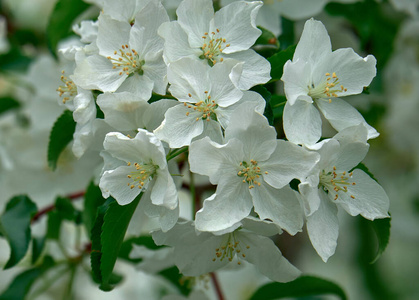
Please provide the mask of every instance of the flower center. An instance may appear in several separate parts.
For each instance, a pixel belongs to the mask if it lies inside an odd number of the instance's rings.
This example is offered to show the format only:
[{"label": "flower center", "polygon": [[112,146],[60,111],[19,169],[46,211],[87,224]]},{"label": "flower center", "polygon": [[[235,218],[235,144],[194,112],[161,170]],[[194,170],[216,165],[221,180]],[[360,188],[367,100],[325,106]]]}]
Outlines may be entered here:
[{"label": "flower center", "polygon": [[218,57],[222,52],[224,49],[230,46],[230,44],[226,44],[226,39],[219,37],[218,38],[219,30],[220,29],[216,29],[216,32],[211,32],[211,36],[206,31],[202,37],[204,41],[203,46],[201,47],[203,54],[199,57],[202,59],[207,59],[211,67],[219,61],[222,62],[223,58],[222,57],[218,59]]},{"label": "flower center", "polygon": [[[320,181],[318,186],[322,186],[324,191],[334,194],[334,200],[338,200],[338,192],[340,191],[347,192],[347,185],[356,185],[356,182],[351,182],[353,173],[352,172],[348,174],[346,172],[336,173],[336,167],[334,166],[332,171],[327,172],[324,170],[322,170],[319,176]],[[355,198],[352,194],[350,197],[354,199]]]},{"label": "flower center", "polygon": [[334,71],[332,74],[328,73],[325,74],[326,78],[326,80],[316,86],[313,83],[307,87],[309,90],[308,95],[314,99],[321,99],[328,98],[329,103],[331,102],[333,97],[338,97],[338,93],[345,92],[348,90],[342,85],[339,86],[339,79]]},{"label": "flower center", "polygon": [[[211,96],[209,94],[208,96],[208,91],[204,91],[204,100],[201,100],[194,104],[189,104],[185,102],[184,101],[184,106],[186,106],[190,109],[192,109],[195,111],[202,113],[202,117],[196,117],[196,121],[199,121],[200,119],[205,120],[209,122],[212,118],[212,120],[216,120],[216,114],[215,110],[219,107],[218,106],[214,100],[211,100]],[[189,116],[190,112],[186,112],[186,116]],[[188,96],[192,98],[192,96],[189,92]]]},{"label": "flower center", "polygon": [[73,81],[69,80],[64,74],[65,73],[63,69],[60,79],[63,83],[64,85],[58,87],[57,91],[59,92],[59,96],[62,97],[64,94],[63,100],[62,100],[64,104],[75,96],[77,95],[77,88]]},{"label": "flower center", "polygon": [[[244,244],[242,248],[242,244],[237,238],[235,232],[234,232],[227,234],[222,241],[219,247],[215,249],[215,257],[211,260],[214,261],[218,260],[222,261],[226,258],[230,261],[232,261],[235,255],[240,256],[244,259],[246,256],[245,251],[251,247]],[[238,262],[239,266],[241,264],[240,259]]]},{"label": "flower center", "polygon": [[[261,184],[258,180],[262,174],[260,167],[258,167],[258,162],[252,159],[251,158],[250,163],[250,164],[244,161],[240,163],[241,170],[237,173],[238,176],[243,178],[242,181],[244,183],[248,183],[250,189],[254,188],[254,183],[258,186],[262,185]],[[269,172],[265,172],[266,175]]]},{"label": "flower center", "polygon": [[156,173],[158,166],[154,165],[152,161],[148,163],[139,164],[137,163],[131,164],[131,162],[126,163],[129,166],[131,166],[136,169],[126,176],[133,181],[127,183],[127,185],[132,189],[136,187],[140,189],[145,189],[148,185],[148,184]]},{"label": "flower center", "polygon": [[114,51],[114,57],[108,56],[107,59],[111,61],[113,65],[113,69],[120,69],[119,75],[123,75],[124,73],[129,76],[135,72],[142,76],[144,72],[141,67],[145,64],[145,61],[140,59],[138,52],[134,49],[130,49],[129,45],[122,45],[120,51]]}]

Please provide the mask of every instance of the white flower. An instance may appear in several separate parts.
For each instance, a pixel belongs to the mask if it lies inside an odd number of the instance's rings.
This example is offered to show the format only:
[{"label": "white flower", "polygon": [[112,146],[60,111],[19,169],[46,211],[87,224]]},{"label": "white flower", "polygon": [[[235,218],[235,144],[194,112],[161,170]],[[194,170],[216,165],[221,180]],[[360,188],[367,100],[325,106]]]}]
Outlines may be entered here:
[{"label": "white flower", "polygon": [[[185,276],[197,276],[220,269],[224,266],[233,261],[240,265],[243,260],[255,265],[260,272],[274,281],[286,282],[295,279],[301,272],[291,264],[283,257],[280,251],[275,245],[272,240],[265,236],[261,236],[261,231],[257,234],[246,229],[246,224],[247,220],[243,220],[243,224],[237,224],[244,227],[219,235],[203,232],[197,232],[192,222],[179,223],[166,233],[158,231],[152,233],[152,237],[157,245],[168,245],[174,247],[174,260],[176,265]],[[269,236],[273,232],[268,229],[267,234]]]},{"label": "white flower", "polygon": [[363,58],[358,55],[350,48],[340,49],[332,52],[330,39],[324,26],[321,22],[311,19],[306,22],[303,33],[295,51],[293,59],[285,64],[282,78],[287,99],[283,116],[284,130],[288,140],[298,144],[313,145],[321,138],[321,117],[318,109],[337,131],[362,123],[368,127],[368,138],[378,137],[377,131],[366,123],[361,114],[354,108],[338,97],[362,93],[363,87],[370,84],[376,73],[375,65],[377,60],[371,55]]},{"label": "white flower", "polygon": [[257,84],[266,83],[270,78],[270,65],[268,61],[249,48],[253,45],[261,32],[255,25],[256,14],[262,4],[261,2],[250,2],[238,1],[227,6],[214,13],[213,5],[211,0],[184,0],[177,9],[178,20],[163,24],[159,29],[158,33],[165,39],[164,50],[164,58],[167,64],[173,62],[183,57],[189,57],[211,65],[233,59],[238,62],[244,62],[242,75],[237,83],[240,89],[246,90]]},{"label": "white flower", "polygon": [[209,136],[213,141],[222,142],[222,128],[226,129],[229,122],[232,107],[239,102],[254,101],[259,103],[263,112],[265,102],[261,96],[255,93],[248,92],[244,98],[243,92],[236,88],[230,79],[229,74],[236,76],[236,67],[235,65],[232,72],[232,66],[228,63],[218,64],[212,67],[189,58],[183,58],[170,64],[168,70],[168,79],[171,85],[169,89],[173,96],[177,98],[181,103],[171,108],[166,112],[164,121],[154,132],[158,138],[169,143],[171,148],[178,148],[186,145],[190,145],[192,138]]},{"label": "white flower", "polygon": [[189,161],[191,171],[203,175],[209,176],[210,182],[217,185],[216,193],[205,200],[203,208],[196,214],[196,225],[198,230],[213,232],[226,229],[249,215],[253,207],[261,219],[269,219],[291,234],[298,232],[302,226],[302,211],[294,192],[286,185],[294,178],[303,178],[318,160],[318,155],[289,142],[276,139],[276,133],[274,128],[269,126],[265,117],[255,111],[252,105],[245,103],[238,107],[231,119],[228,127],[225,132],[226,143],[221,145],[206,138],[193,142],[190,147]]},{"label": "white flower", "polygon": [[104,147],[105,151],[102,155],[105,161],[104,172],[100,180],[99,185],[105,198],[111,195],[117,200],[120,205],[124,205],[132,202],[142,191],[147,189],[151,181],[153,181],[153,188],[150,195],[152,204],[163,206],[172,210],[176,208],[178,203],[176,187],[168,170],[164,149],[160,141],[151,133],[143,129],[139,129],[138,134],[132,139],[120,133],[116,132],[108,133],[105,138],[104,143]]},{"label": "white flower", "polygon": [[138,93],[142,98],[150,99],[152,91],[163,95],[166,90],[166,66],[162,58],[163,41],[157,34],[157,28],[164,22],[169,20],[163,5],[151,2],[137,13],[133,27],[127,22],[115,20],[104,14],[99,15],[98,35],[96,41],[99,53],[90,56],[79,62],[72,77],[73,81],[78,85],[86,89],[96,89],[106,92],[113,92],[118,89]]},{"label": "white flower", "polygon": [[367,142],[367,130],[363,123],[359,125],[347,128],[338,133],[333,139],[325,140],[316,145],[321,158],[317,165],[312,170],[307,178],[300,183],[299,188],[306,209],[308,233],[313,246],[325,262],[334,253],[338,234],[337,206],[343,207],[350,215],[355,216],[359,214],[370,220],[388,217],[389,199],[381,186],[366,173],[358,169],[350,172],[365,156],[369,148]]}]

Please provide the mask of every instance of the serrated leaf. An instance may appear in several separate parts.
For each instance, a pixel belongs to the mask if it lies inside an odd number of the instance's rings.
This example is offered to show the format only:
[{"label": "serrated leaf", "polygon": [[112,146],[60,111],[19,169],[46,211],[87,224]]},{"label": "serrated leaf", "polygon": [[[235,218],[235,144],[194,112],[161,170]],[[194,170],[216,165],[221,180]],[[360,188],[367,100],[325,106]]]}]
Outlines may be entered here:
[{"label": "serrated leaf", "polygon": [[389,218],[381,219],[377,219],[373,221],[368,221],[368,222],[372,227],[377,237],[378,245],[377,253],[371,264],[376,262],[380,257],[381,255],[385,250],[389,242],[391,225],[391,217]]},{"label": "serrated leaf", "polygon": [[57,162],[61,153],[72,139],[75,131],[76,125],[75,121],[73,120],[72,111],[66,110],[56,121],[54,124],[50,134],[48,148],[48,162],[49,166],[52,170],[56,170]]},{"label": "serrated leaf", "polygon": [[273,112],[271,106],[270,107],[271,94],[264,86],[258,85],[259,86],[254,86],[251,90],[256,92],[260,94],[265,100],[266,104],[264,114],[265,117],[267,118],[270,125],[273,125],[274,119]]},{"label": "serrated leaf", "polygon": [[20,107],[20,103],[16,100],[10,97],[1,97],[0,100],[0,114],[1,114],[10,110]]},{"label": "serrated leaf", "polygon": [[56,49],[59,42],[63,39],[67,37],[71,34],[72,25],[75,19],[84,11],[90,6],[81,0],[58,0],[50,16],[49,21],[47,27],[47,38],[48,46],[51,52],[56,56]]},{"label": "serrated leaf", "polygon": [[40,278],[43,273],[49,269],[54,265],[53,259],[48,256],[44,258],[43,264],[39,266],[25,271],[16,276],[8,287],[0,296],[0,300],[21,300],[25,298],[35,280]]},{"label": "serrated leaf", "polygon": [[84,208],[82,216],[84,225],[85,225],[87,232],[91,232],[96,218],[97,212],[98,207],[104,204],[106,200],[102,196],[100,188],[94,184],[93,180],[89,185],[84,196]]},{"label": "serrated leaf", "polygon": [[258,289],[249,300],[271,300],[289,297],[303,297],[330,294],[338,296],[341,300],[346,300],[346,295],[342,288],[335,283],[321,278],[310,276],[301,276],[295,280],[287,283],[282,283],[276,282],[267,284]]},{"label": "serrated leaf", "polygon": [[22,195],[11,198],[6,207],[6,210],[0,218],[1,230],[8,241],[11,249],[10,257],[4,268],[7,269],[17,264],[25,255],[28,249],[29,243],[31,239],[31,231],[30,224],[32,216],[37,212],[37,208],[34,202],[27,196]]},{"label": "serrated leaf", "polygon": [[109,281],[115,264],[130,221],[143,194],[142,192],[134,201],[127,205],[121,206],[116,201],[110,204],[105,214],[102,227],[101,242],[102,250],[101,248],[102,257],[101,255],[100,269],[102,278],[102,282],[100,286],[101,289],[106,291],[112,289]]},{"label": "serrated leaf", "polygon": [[270,61],[271,67],[271,74],[270,74],[272,78],[271,81],[275,81],[279,80],[282,76],[283,72],[283,68],[285,64],[288,60],[291,60],[293,56],[295,51],[296,45],[292,45],[286,49],[278,52],[272,56],[268,58],[269,63]]},{"label": "serrated leaf", "polygon": [[109,205],[115,201],[111,196],[104,204],[98,207],[96,214],[95,222],[92,227],[91,234],[92,248],[90,257],[91,257],[92,276],[94,281],[98,283],[102,283],[102,276],[101,272],[100,267],[102,252],[101,253],[102,247],[101,238],[102,230],[102,226],[104,221],[104,217],[107,209],[108,209]]}]

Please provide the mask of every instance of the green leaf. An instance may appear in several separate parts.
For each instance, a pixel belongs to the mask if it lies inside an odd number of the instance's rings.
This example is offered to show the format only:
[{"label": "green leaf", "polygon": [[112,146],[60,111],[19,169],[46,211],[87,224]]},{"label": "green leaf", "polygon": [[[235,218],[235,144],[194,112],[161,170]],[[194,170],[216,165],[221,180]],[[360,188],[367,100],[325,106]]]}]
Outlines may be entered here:
[{"label": "green leaf", "polygon": [[54,265],[53,259],[48,256],[44,258],[43,264],[39,266],[25,271],[16,276],[8,287],[0,296],[0,300],[21,300],[25,298],[25,296],[29,291],[31,287],[35,280],[40,278],[43,273],[49,269]]},{"label": "green leaf", "polygon": [[387,4],[378,3],[374,0],[367,0],[351,4],[329,3],[325,9],[330,15],[337,16],[343,16],[350,22],[361,44],[361,48],[374,55],[377,60],[377,68],[382,69],[392,55],[394,47],[394,41],[401,23],[405,19],[405,15],[396,11],[391,5]]},{"label": "green leaf", "polygon": [[76,126],[76,124],[73,119],[72,112],[67,109],[56,121],[54,124],[50,134],[48,148],[48,162],[49,166],[52,170],[56,170],[58,159],[61,153],[73,138],[73,136]]},{"label": "green leaf", "polygon": [[35,264],[41,255],[45,245],[46,238],[44,237],[34,237],[32,240],[32,264]]},{"label": "green leaf", "polygon": [[102,196],[100,188],[94,184],[93,180],[89,185],[86,191],[84,198],[84,209],[82,214],[83,222],[86,228],[87,232],[91,232],[96,218],[97,212],[98,207],[104,204],[106,200]]},{"label": "green leaf", "polygon": [[55,205],[55,209],[58,213],[61,218],[67,220],[72,221],[76,221],[78,217],[78,212],[74,207],[69,198],[65,198],[59,197],[56,200]]},{"label": "green leaf", "polygon": [[[94,277],[101,282],[100,289],[105,291],[109,291],[113,289],[110,281],[113,269],[124,239],[127,228],[138,204],[142,195],[142,192],[133,202],[127,205],[121,206],[114,200],[108,201],[98,209],[98,216],[92,230],[92,254],[91,258],[92,264],[92,269],[94,273]],[[105,213],[102,212],[106,209]]]},{"label": "green leaf", "polygon": [[10,97],[1,97],[0,100],[0,114],[1,114],[10,110],[20,107],[20,103],[16,100]]},{"label": "green leaf", "polygon": [[302,276],[291,282],[285,283],[280,283],[276,282],[267,284],[258,289],[249,300],[271,300],[289,297],[303,297],[320,295],[331,294],[340,297],[340,299],[345,300],[346,298],[345,292],[336,284],[327,280],[311,276]]},{"label": "green leaf", "polygon": [[284,50],[291,46],[295,44],[295,38],[294,21],[292,21],[286,18],[282,17],[281,18],[281,22],[282,32],[279,37],[280,50]]},{"label": "green leaf", "polygon": [[368,222],[372,227],[377,237],[378,244],[378,248],[377,253],[375,257],[371,263],[375,263],[380,257],[381,255],[385,250],[389,242],[390,237],[391,221],[391,216],[390,218],[378,219],[377,219],[373,221],[368,221]]},{"label": "green leaf", "polygon": [[264,86],[258,85],[259,86],[254,86],[251,90],[256,92],[260,94],[265,100],[266,104],[264,114],[265,117],[267,118],[270,125],[273,125],[274,119],[274,118],[271,106],[270,105],[271,94]]},{"label": "green leaf", "polygon": [[284,107],[287,100],[285,96],[281,95],[273,94],[271,98],[270,104],[272,108],[274,117],[274,119],[282,119]]},{"label": "green leaf", "polygon": [[261,55],[266,58],[271,56],[276,53],[279,49],[279,44],[278,40],[274,34],[270,31],[262,27],[258,26],[258,27],[262,32],[262,33],[256,41],[253,47],[254,50]]},{"label": "green leaf", "polygon": [[50,211],[47,215],[48,216],[47,225],[47,232],[46,237],[49,239],[55,240],[59,240],[60,236],[60,231],[61,227],[62,219],[58,212],[54,211]]},{"label": "green leaf", "polygon": [[1,229],[4,235],[8,241],[11,249],[10,257],[4,268],[7,269],[16,265],[25,255],[28,249],[29,243],[31,239],[31,231],[30,224],[32,216],[37,212],[37,208],[34,202],[27,196],[21,195],[12,198],[8,203],[4,214],[0,217]]},{"label": "green leaf", "polygon": [[22,71],[22,72],[26,71],[28,67],[31,62],[31,58],[28,57],[23,54],[18,47],[16,47],[11,49],[8,53],[1,55],[0,56],[0,71]]},{"label": "green leaf", "polygon": [[283,72],[283,68],[285,64],[288,60],[292,59],[293,56],[295,51],[296,45],[292,45],[286,49],[278,52],[272,56],[268,58],[269,63],[270,61],[271,67],[271,74],[270,74],[272,78],[271,81],[275,81],[279,80],[282,76]]},{"label": "green leaf", "polygon": [[47,28],[47,38],[48,46],[51,52],[56,56],[56,49],[59,42],[63,39],[71,35],[73,31],[71,31],[74,20],[84,11],[90,6],[81,0],[58,0],[50,16]]}]

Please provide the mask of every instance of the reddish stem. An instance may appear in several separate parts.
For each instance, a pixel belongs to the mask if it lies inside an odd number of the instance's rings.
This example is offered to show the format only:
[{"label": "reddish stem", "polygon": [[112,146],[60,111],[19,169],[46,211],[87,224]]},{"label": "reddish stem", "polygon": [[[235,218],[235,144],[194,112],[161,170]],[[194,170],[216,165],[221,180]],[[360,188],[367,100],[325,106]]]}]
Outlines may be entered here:
[{"label": "reddish stem", "polygon": [[[55,209],[55,204],[51,204],[40,210],[33,216],[31,222],[33,223],[37,221],[40,218],[45,215],[49,212]],[[83,191],[79,192],[78,192],[65,196],[65,198],[69,198],[72,201],[76,200],[84,196],[85,192]]]},{"label": "reddish stem", "polygon": [[224,300],[224,297],[222,292],[221,287],[218,281],[217,275],[213,272],[211,272],[210,275],[216,292],[218,299],[219,300]]}]

